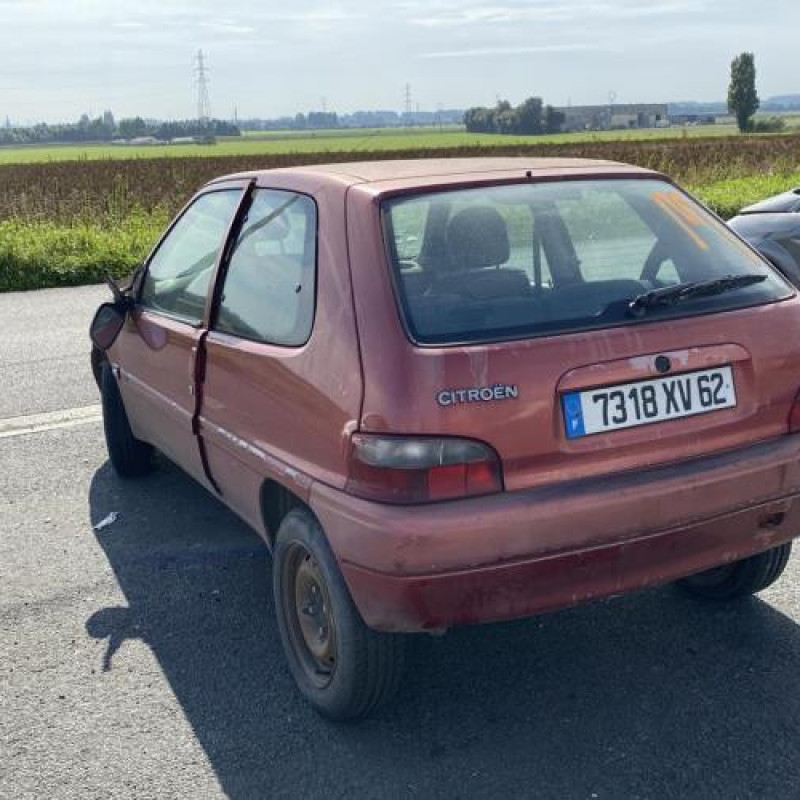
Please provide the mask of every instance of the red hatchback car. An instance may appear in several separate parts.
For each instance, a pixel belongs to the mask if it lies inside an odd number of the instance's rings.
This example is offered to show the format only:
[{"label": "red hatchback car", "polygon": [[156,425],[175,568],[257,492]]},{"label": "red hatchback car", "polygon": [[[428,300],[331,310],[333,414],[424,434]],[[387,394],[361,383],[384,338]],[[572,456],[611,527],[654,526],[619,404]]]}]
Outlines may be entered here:
[{"label": "red hatchback car", "polygon": [[662,175],[621,164],[559,159],[474,159],[380,162],[285,169],[228,176],[206,184],[174,222],[128,288],[99,310],[92,327],[93,363],[101,390],[110,459],[122,477],[149,471],[154,448],[181,466],[252,526],[273,550],[275,604],[287,662],[301,691],[322,713],[337,719],[363,716],[391,696],[400,679],[407,633],[522,617],[676,580],[696,595],[722,601],[759,591],[780,577],[800,526],[800,303],[793,288],[744,242]]}]

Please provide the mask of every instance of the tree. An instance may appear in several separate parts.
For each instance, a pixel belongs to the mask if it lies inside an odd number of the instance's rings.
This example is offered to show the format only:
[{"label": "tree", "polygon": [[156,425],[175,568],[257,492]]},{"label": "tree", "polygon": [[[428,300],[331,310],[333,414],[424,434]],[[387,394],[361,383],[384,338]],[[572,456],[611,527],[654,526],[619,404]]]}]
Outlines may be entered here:
[{"label": "tree", "polygon": [[567,116],[563,112],[556,110],[552,105],[547,105],[545,110],[544,119],[544,127],[546,133],[557,133],[561,131]]},{"label": "tree", "polygon": [[497,132],[503,134],[510,134],[515,132],[518,128],[518,117],[517,112],[513,109],[506,109],[500,110],[499,108],[495,111],[494,118],[494,127]]},{"label": "tree", "polygon": [[534,96],[524,101],[516,110],[516,133],[523,134],[536,135],[542,132],[542,99]]},{"label": "tree", "polygon": [[338,128],[339,124],[338,116],[336,112],[329,112],[309,111],[305,120],[307,129],[322,130]]},{"label": "tree", "polygon": [[464,123],[467,131],[480,133],[485,132],[485,108],[474,107],[467,110],[464,115]]},{"label": "tree", "polygon": [[477,133],[490,133],[494,132],[494,111],[483,107],[477,107],[466,110],[464,120],[467,131]]},{"label": "tree", "polygon": [[146,122],[140,117],[122,119],[119,123],[118,127],[119,133],[122,137],[128,139],[145,136],[148,132]]},{"label": "tree", "polygon": [[728,95],[728,108],[730,113],[735,115],[740,132],[744,132],[751,129],[753,116],[758,109],[760,104],[756,89],[756,74],[753,53],[744,52],[737,56],[731,63],[731,77]]},{"label": "tree", "polygon": [[544,108],[542,98],[530,97],[515,109],[508,100],[499,100],[494,108],[476,107],[468,109],[464,115],[464,121],[467,131],[477,133],[521,134],[536,135],[561,131],[566,116],[549,105]]}]

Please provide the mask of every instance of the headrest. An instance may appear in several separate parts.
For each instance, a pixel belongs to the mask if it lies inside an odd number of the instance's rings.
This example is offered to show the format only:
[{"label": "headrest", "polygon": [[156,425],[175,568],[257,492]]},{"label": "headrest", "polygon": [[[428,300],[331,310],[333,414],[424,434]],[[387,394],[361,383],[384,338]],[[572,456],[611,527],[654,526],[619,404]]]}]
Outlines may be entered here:
[{"label": "headrest", "polygon": [[280,214],[270,220],[268,224],[263,227],[256,235],[263,240],[274,241],[282,241],[286,239],[290,231],[290,227],[286,214]]},{"label": "headrest", "polygon": [[517,297],[531,293],[531,286],[526,274],[521,270],[507,269],[478,271],[471,274],[459,277],[462,289],[462,293],[476,300],[490,300],[500,298]]},{"label": "headrest", "polygon": [[449,261],[449,270],[454,271],[465,271],[500,265],[508,261],[510,254],[509,238],[506,223],[496,209],[490,206],[474,206],[462,210],[455,214],[449,222],[446,231],[446,239]]},{"label": "headrest", "polygon": [[276,212],[268,209],[266,215],[259,209],[259,213],[250,215],[246,218],[240,240],[240,244],[247,242],[250,247],[257,247],[259,243],[281,241],[285,240],[290,232],[290,226],[285,214],[278,214],[270,219],[270,215]]}]

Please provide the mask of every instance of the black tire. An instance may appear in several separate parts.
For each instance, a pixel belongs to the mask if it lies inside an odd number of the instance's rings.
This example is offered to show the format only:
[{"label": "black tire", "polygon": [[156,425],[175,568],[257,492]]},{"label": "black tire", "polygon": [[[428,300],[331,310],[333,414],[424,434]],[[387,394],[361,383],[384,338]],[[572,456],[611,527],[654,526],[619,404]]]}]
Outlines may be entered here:
[{"label": "black tire", "polygon": [[[273,590],[280,635],[290,671],[301,693],[325,717],[339,721],[363,718],[390,700],[400,685],[404,668],[406,639],[403,635],[378,632],[367,627],[357,611],[323,531],[311,512],[295,508],[284,519],[277,534],[273,556]],[[313,653],[302,626],[318,626],[320,631],[319,640],[312,643],[320,653]],[[314,588],[314,580],[318,583],[316,593],[303,594],[303,586]]]},{"label": "black tire", "polygon": [[791,553],[792,542],[782,545],[751,557],[706,571],[679,581],[679,585],[694,596],[717,601],[727,601],[755,594],[767,588],[777,581],[785,570]]},{"label": "black tire", "polygon": [[139,477],[153,470],[153,446],[134,437],[126,413],[116,380],[109,365],[105,363],[102,367],[100,385],[105,437],[109,457],[113,467],[119,476],[126,478]]}]

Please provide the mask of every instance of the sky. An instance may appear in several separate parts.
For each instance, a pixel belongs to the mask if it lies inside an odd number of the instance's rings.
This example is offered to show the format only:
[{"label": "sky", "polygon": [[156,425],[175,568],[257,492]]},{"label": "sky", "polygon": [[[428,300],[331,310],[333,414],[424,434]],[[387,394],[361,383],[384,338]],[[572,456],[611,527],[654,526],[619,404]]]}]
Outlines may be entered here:
[{"label": "sky", "polygon": [[359,109],[403,109],[405,85],[410,83],[413,105],[429,110],[494,104],[498,95],[516,104],[533,94],[554,105],[607,103],[612,91],[618,103],[725,99],[731,58],[743,49],[755,52],[760,96],[800,92],[800,74],[796,61],[800,6],[798,0],[359,0],[348,2],[305,0],[41,0],[0,0],[0,118],[19,122],[72,120],[111,109],[115,115],[179,119],[197,116],[193,69],[195,53],[202,47],[207,57],[212,115],[222,118],[271,117],[322,108],[343,112]]}]

